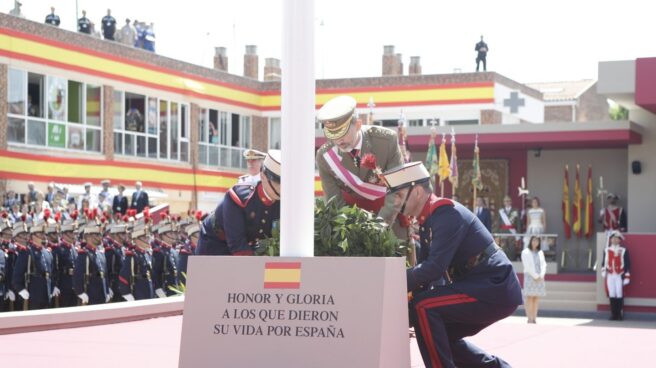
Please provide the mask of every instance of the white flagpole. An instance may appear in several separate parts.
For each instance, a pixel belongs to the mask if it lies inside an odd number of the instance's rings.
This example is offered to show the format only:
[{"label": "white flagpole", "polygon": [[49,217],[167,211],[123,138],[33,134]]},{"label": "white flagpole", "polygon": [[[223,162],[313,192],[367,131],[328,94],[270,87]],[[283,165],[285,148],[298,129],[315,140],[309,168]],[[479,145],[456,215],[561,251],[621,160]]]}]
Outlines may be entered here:
[{"label": "white flagpole", "polygon": [[281,232],[280,255],[288,257],[312,257],[314,253],[314,197],[315,157],[314,153],[315,135],[315,86],[314,63],[314,0],[284,0],[283,11],[283,29],[282,80],[281,88],[282,98],[281,144],[282,148],[281,211]]}]

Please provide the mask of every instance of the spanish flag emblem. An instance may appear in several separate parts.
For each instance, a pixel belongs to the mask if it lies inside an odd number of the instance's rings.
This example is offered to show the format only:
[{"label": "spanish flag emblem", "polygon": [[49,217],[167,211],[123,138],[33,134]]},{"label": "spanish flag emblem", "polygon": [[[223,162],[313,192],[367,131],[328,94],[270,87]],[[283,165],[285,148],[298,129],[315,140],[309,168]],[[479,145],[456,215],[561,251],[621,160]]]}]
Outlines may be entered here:
[{"label": "spanish flag emblem", "polygon": [[264,272],[264,289],[300,289],[301,273],[301,262],[266,262]]}]

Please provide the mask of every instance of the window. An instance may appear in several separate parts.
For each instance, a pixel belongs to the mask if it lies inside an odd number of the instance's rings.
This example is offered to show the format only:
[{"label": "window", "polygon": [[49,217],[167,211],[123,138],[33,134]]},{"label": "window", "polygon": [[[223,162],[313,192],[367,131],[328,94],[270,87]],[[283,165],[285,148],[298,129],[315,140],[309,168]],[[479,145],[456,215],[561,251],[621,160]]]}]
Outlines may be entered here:
[{"label": "window", "polygon": [[53,76],[47,76],[10,68],[8,74],[8,141],[14,144],[94,152],[102,152],[102,87]]},{"label": "window", "polygon": [[450,126],[463,125],[478,125],[479,123],[480,122],[476,119],[473,119],[469,120],[452,120],[446,121],[446,125]]},{"label": "window", "polygon": [[281,118],[269,118],[269,149],[281,149]]},{"label": "window", "polygon": [[[251,119],[247,116],[242,116],[212,109],[200,109],[199,124],[199,163],[205,165],[212,166],[238,168],[245,168],[245,162],[243,159],[243,151],[250,146],[250,141]],[[184,140],[180,138],[182,148]],[[182,116],[186,116],[185,112]]]},{"label": "window", "polygon": [[8,72],[8,84],[9,88],[8,93],[8,113],[16,115],[25,115],[25,100],[27,83],[26,78],[26,73],[10,68]]},{"label": "window", "polygon": [[408,120],[408,126],[411,127],[420,127],[424,126],[424,120],[422,119],[412,119]]},{"label": "window", "polygon": [[[179,103],[127,92],[114,91],[114,108],[115,112],[114,119],[115,153],[121,155],[143,157],[154,159],[182,161],[189,162],[189,129],[188,106]],[[119,111],[126,112],[119,115]]]}]

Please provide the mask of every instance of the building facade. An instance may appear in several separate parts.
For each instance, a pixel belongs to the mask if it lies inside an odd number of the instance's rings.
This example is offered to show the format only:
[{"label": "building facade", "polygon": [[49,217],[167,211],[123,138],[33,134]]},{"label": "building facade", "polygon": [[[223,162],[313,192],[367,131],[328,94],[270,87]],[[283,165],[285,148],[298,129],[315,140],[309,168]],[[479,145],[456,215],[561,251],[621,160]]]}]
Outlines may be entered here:
[{"label": "building facade", "polygon": [[[244,76],[227,74],[226,48],[216,48],[213,70],[35,22],[0,14],[0,193],[10,189],[23,193],[29,180],[43,190],[49,181],[75,186],[104,179],[130,187],[138,179],[160,201],[169,203],[174,213],[193,208],[211,210],[244,171],[243,150],[281,148],[280,61],[266,58],[263,81],[258,80],[257,47],[249,45],[244,56]],[[455,131],[459,157],[460,187],[444,186],[446,196],[456,192],[464,203],[471,201],[471,161],[475,142],[479,142],[484,188],[481,194],[494,211],[506,194],[511,195],[516,207],[523,207],[516,191],[524,177],[532,196],[539,196],[547,213],[547,233],[559,234],[558,258],[565,252],[567,270],[589,270],[588,254],[595,244],[594,237],[564,240],[561,206],[564,165],[570,165],[570,188],[574,188],[574,168],[579,165],[584,186],[588,166],[592,166],[595,184],[602,175],[607,190],[619,194],[630,213],[650,211],[642,200],[630,195],[646,184],[629,173],[632,161],[643,160],[645,173],[654,158],[643,157],[645,142],[653,140],[653,116],[650,111],[636,121],[609,121],[605,97],[616,97],[600,82],[588,81],[558,86],[519,83],[495,72],[422,75],[419,57],[413,57],[408,75],[403,75],[403,66],[393,46],[384,46],[382,77],[317,80],[317,108],[336,95],[349,94],[358,100],[358,112],[367,122],[397,129],[400,119],[407,125],[407,146],[415,160],[424,160],[433,125],[440,136]],[[629,216],[630,229],[656,232],[656,225]],[[320,127],[316,126],[316,148],[325,141]],[[595,209],[601,209],[600,197],[595,196]],[[320,182],[316,181],[315,192],[321,194]]]}]

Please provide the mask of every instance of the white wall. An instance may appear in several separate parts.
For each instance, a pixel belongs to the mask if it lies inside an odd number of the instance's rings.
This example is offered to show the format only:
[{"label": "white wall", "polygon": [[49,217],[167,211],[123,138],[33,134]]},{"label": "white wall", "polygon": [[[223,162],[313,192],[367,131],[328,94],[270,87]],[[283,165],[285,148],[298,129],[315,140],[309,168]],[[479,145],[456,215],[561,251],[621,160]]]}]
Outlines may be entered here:
[{"label": "white wall", "polygon": [[[570,201],[573,200],[576,163],[580,164],[581,170],[581,188],[584,206],[587,181],[587,173],[588,165],[592,165],[593,183],[594,207],[597,214],[602,207],[600,200],[596,195],[599,182],[599,176],[603,176],[604,186],[608,191],[618,194],[621,198],[620,204],[626,207],[627,189],[627,149],[589,149],[585,150],[542,150],[540,157],[535,157],[534,151],[529,150],[528,155],[527,185],[530,191],[530,196],[538,196],[547,215],[547,233],[555,233],[559,235],[558,239],[559,249],[567,247],[572,255],[578,254],[578,259],[583,260],[576,269],[587,269],[587,255],[588,249],[594,249],[596,237],[578,239],[574,236],[569,240],[565,241],[562,217],[562,192],[564,169],[565,164],[569,165],[569,175]],[[595,221],[596,231],[602,231],[601,226]],[[566,265],[574,266],[573,259],[569,259]],[[586,212],[582,211],[582,217]],[[593,263],[595,258],[593,253]]]},{"label": "white wall", "polygon": [[[656,115],[641,109],[631,110],[629,116],[630,120],[641,125],[643,129],[642,136],[642,144],[629,146],[628,151],[627,165],[628,187],[629,195],[627,207],[631,209],[628,213],[628,232],[656,233]],[[642,173],[636,175],[631,172],[631,163],[635,160],[640,161],[642,165]]]},{"label": "white wall", "polygon": [[[542,100],[523,94],[520,90],[510,88],[502,84],[495,83],[495,108],[503,113],[502,122],[504,124],[518,124],[520,119],[533,123],[544,123],[544,103]],[[510,113],[510,108],[504,106],[504,100],[509,98],[511,92],[518,92],[518,97],[524,99],[524,106],[519,107],[517,113],[513,114]]]}]

